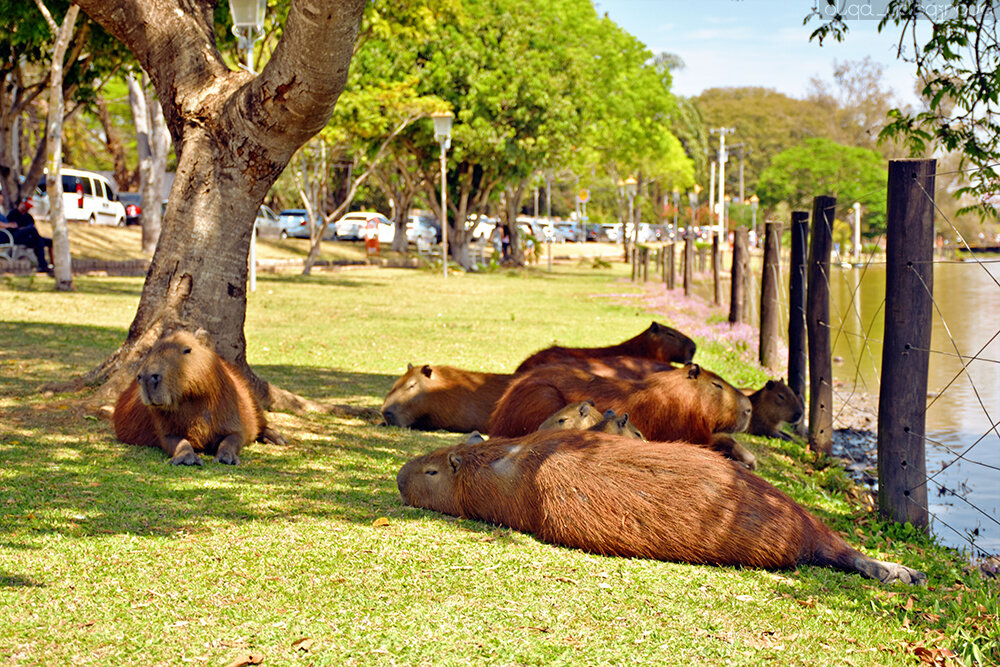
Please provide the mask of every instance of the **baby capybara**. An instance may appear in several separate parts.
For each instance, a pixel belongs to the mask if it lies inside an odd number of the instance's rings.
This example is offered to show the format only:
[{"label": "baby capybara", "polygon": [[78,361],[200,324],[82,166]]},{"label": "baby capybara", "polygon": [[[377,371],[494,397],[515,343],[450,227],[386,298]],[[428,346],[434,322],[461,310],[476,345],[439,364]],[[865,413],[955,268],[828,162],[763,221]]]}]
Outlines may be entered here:
[{"label": "baby capybara", "polygon": [[641,433],[631,422],[627,414],[619,416],[612,410],[607,410],[602,414],[595,407],[593,401],[588,400],[569,404],[549,417],[536,430],[564,429],[591,430],[620,435],[641,440],[645,440]]},{"label": "baby capybara", "polygon": [[595,376],[573,367],[547,366],[534,369],[516,377],[498,403],[490,419],[489,432],[491,436],[517,437],[534,431],[551,414],[573,401],[592,400],[599,410],[613,410],[618,414],[628,414],[635,427],[648,439],[654,441],[681,440],[713,448],[751,468],[756,466],[755,456],[725,433],[744,431],[752,414],[749,399],[719,376],[693,363],[680,368],[655,373],[640,381],[619,380]]},{"label": "baby capybara", "polygon": [[407,372],[396,380],[385,399],[381,410],[385,424],[410,428],[464,432],[476,430],[487,432],[491,412],[512,379],[512,375],[468,371],[448,366],[423,365],[418,367],[408,363]]},{"label": "baby capybara", "polygon": [[617,356],[641,357],[664,363],[687,363],[692,360],[696,350],[695,342],[679,331],[653,321],[646,330],[636,336],[621,343],[604,347],[582,348],[574,348],[555,346],[538,351],[523,361],[514,372],[518,374],[541,365],[560,363],[573,359],[584,359]]},{"label": "baby capybara", "polygon": [[758,390],[746,388],[740,390],[750,398],[752,406],[752,416],[746,431],[751,434],[790,440],[790,436],[781,430],[781,423],[796,424],[802,419],[804,408],[802,401],[782,380],[768,380],[764,387]]},{"label": "baby capybara", "polygon": [[400,469],[396,483],[405,504],[457,516],[478,519],[535,534],[539,540],[610,556],[637,557],[693,563],[786,569],[808,564],[831,567],[888,582],[920,583],[926,575],[903,565],[875,560],[852,548],[822,522],[766,481],[712,452],[684,443],[652,442],[639,446],[622,437],[593,431],[548,430],[513,439],[495,438],[484,443],[449,446],[411,460]]},{"label": "baby capybara", "polygon": [[254,439],[284,445],[283,437],[267,426],[263,411],[246,378],[232,366],[186,331],[177,331],[161,338],[144,358],[137,376],[118,397],[113,417],[116,436],[124,443],[162,448],[174,465],[202,465],[199,452],[214,454],[216,462],[234,465],[239,463],[239,453],[244,446]]}]

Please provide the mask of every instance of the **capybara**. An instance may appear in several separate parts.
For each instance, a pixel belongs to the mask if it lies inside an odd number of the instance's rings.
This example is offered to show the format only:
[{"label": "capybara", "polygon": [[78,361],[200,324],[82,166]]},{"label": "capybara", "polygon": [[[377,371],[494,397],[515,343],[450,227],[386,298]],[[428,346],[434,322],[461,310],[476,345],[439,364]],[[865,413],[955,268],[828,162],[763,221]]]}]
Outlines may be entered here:
[{"label": "capybara", "polygon": [[594,375],[616,379],[635,380],[641,380],[654,373],[673,369],[678,366],[646,358],[618,355],[614,356],[589,358],[569,358],[558,363],[561,365],[566,365],[578,368]]},{"label": "capybara", "polygon": [[619,380],[595,376],[572,366],[544,366],[515,377],[491,415],[488,433],[492,436],[517,437],[534,431],[550,415],[573,401],[592,400],[598,409],[628,414],[633,424],[647,439],[655,441],[683,440],[715,449],[751,468],[756,466],[755,456],[725,433],[744,431],[752,414],[749,399],[719,376],[693,363],[682,367],[653,374],[640,381]]},{"label": "capybara", "polygon": [[408,363],[408,371],[394,382],[384,401],[381,410],[385,424],[425,430],[444,430],[456,432],[467,432],[475,430],[487,432],[490,414],[512,379],[512,375],[470,371],[448,366],[423,365],[418,367]]},{"label": "capybara", "polygon": [[645,441],[646,439],[639,430],[631,421],[627,413],[619,416],[614,411],[609,409],[604,412],[601,421],[588,428],[587,430],[598,431],[611,434],[618,435]]},{"label": "capybara", "polygon": [[558,410],[540,424],[537,430],[562,429],[576,429],[585,430],[603,421],[603,416],[595,407],[593,401],[587,400],[572,403]]},{"label": "capybara", "polygon": [[636,336],[621,343],[605,347],[583,348],[571,348],[555,346],[538,351],[523,361],[514,372],[518,374],[541,365],[563,362],[570,359],[582,359],[615,356],[626,356],[647,358],[663,363],[674,362],[684,364],[692,360],[696,350],[695,342],[679,331],[653,321],[646,330]]},{"label": "capybara", "polygon": [[282,436],[267,426],[263,411],[246,378],[236,369],[186,331],[176,331],[161,338],[144,358],[136,377],[118,397],[113,417],[116,436],[124,443],[162,448],[174,465],[202,465],[199,452],[214,454],[218,463],[238,465],[241,448],[253,440],[284,444]]},{"label": "capybara", "polygon": [[605,555],[648,558],[681,562],[766,568],[789,568],[808,564],[832,567],[887,582],[920,583],[927,577],[922,573],[900,564],[875,560],[855,550],[814,516],[766,481],[714,453],[685,443],[651,442],[639,447],[620,437],[599,432],[551,430],[533,433],[520,438],[494,438],[485,443],[446,447],[408,461],[399,471],[396,481],[404,503],[456,516],[478,519],[534,534],[543,541]]},{"label": "capybara", "polygon": [[742,392],[749,397],[752,405],[752,414],[750,422],[746,430],[750,434],[790,440],[790,436],[782,431],[780,427],[782,423],[796,424],[802,419],[804,409],[802,401],[785,383],[783,380],[768,380],[762,389],[742,388]]}]

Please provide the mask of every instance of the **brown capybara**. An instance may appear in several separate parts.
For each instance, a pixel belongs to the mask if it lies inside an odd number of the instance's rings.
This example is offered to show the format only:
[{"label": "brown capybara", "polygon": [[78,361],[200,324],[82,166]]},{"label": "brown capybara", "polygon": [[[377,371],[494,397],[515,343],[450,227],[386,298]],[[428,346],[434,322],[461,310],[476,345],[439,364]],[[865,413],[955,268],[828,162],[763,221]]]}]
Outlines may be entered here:
[{"label": "brown capybara", "polygon": [[537,352],[525,359],[515,371],[516,375],[538,366],[564,362],[571,359],[583,359],[616,356],[642,357],[663,363],[674,362],[684,364],[692,360],[696,350],[695,342],[677,330],[654,321],[646,330],[636,336],[621,343],[605,347],[584,348],[550,347]]},{"label": "brown capybara", "polygon": [[742,392],[749,397],[752,405],[752,413],[750,422],[746,430],[750,434],[790,440],[790,436],[780,429],[782,423],[796,424],[801,420],[804,410],[803,401],[785,384],[783,380],[768,380],[762,389],[742,388]]},{"label": "brown capybara", "polygon": [[633,380],[641,380],[654,373],[670,370],[678,367],[671,364],[640,357],[635,357],[618,355],[614,356],[591,358],[570,358],[558,364],[575,367],[598,376],[616,379]]},{"label": "brown capybara", "polygon": [[628,414],[635,427],[648,439],[654,441],[681,440],[713,448],[751,468],[756,466],[756,457],[732,438],[723,434],[745,430],[751,415],[751,404],[749,399],[719,376],[694,364],[653,374],[643,380],[633,381],[599,377],[569,366],[544,366],[515,377],[491,415],[488,433],[492,436],[518,437],[534,431],[550,415],[571,402],[592,400],[598,409]]},{"label": "brown capybara", "polygon": [[627,413],[619,416],[614,411],[609,409],[604,412],[601,421],[588,428],[587,430],[597,431],[645,441],[646,439],[640,431],[631,421]]},{"label": "brown capybara", "polygon": [[540,424],[537,430],[564,429],[576,429],[585,430],[603,421],[602,415],[595,407],[593,401],[587,400],[572,403],[558,410]]},{"label": "brown capybara", "polygon": [[200,452],[214,454],[218,463],[238,465],[241,448],[253,440],[284,444],[282,436],[268,427],[261,407],[244,376],[188,332],[178,331],[160,338],[143,360],[136,378],[126,387],[117,400],[113,417],[115,432],[119,440],[128,444],[160,447],[175,465],[201,465]]},{"label": "brown capybara", "polygon": [[484,443],[446,447],[408,461],[397,474],[397,484],[404,503],[461,517],[478,519],[534,534],[542,541],[611,556],[640,557],[679,562],[786,569],[808,564],[837,568],[887,582],[921,583],[927,576],[906,566],[873,559],[855,550],[814,516],[766,481],[714,453],[685,443],[651,442],[639,447],[620,437],[599,432],[551,430],[533,433],[520,438],[496,438]]},{"label": "brown capybara", "polygon": [[444,430],[456,432],[467,432],[475,430],[487,432],[490,414],[512,379],[512,375],[470,371],[447,366],[424,365],[419,367],[408,364],[407,372],[396,380],[383,402],[381,412],[386,425],[427,430]]}]

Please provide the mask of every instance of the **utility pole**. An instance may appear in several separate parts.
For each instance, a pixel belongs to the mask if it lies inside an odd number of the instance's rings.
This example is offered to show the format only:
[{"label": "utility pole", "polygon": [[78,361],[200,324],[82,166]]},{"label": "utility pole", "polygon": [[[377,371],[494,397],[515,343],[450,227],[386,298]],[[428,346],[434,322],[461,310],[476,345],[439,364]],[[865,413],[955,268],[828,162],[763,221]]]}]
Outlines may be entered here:
[{"label": "utility pole", "polygon": [[711,128],[710,133],[714,134],[718,133],[720,138],[718,163],[719,167],[718,190],[718,228],[717,232],[721,239],[725,233],[725,202],[724,198],[725,184],[725,164],[728,158],[726,153],[725,142],[725,136],[734,132],[736,129],[729,127]]}]

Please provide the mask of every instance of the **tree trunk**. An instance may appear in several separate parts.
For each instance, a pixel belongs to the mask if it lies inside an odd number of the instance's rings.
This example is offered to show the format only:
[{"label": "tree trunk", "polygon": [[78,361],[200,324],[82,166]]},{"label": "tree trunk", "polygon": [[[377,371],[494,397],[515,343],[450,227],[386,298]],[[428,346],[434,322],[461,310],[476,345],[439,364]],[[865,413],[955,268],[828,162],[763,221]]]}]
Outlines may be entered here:
[{"label": "tree trunk", "polygon": [[228,69],[215,45],[212,3],[79,0],[80,7],[130,49],[153,82],[178,153],[178,169],[163,222],[163,229],[145,282],[137,311],[123,346],[83,380],[104,382],[91,401],[97,405],[113,401],[144,354],[163,331],[175,328],[206,329],[218,353],[248,373],[266,406],[280,404],[280,395],[247,368],[245,334],[247,262],[251,233],[259,205],[295,151],[327,123],[345,82],[365,0],[292,0],[281,39],[259,75]]},{"label": "tree trunk", "polygon": [[162,111],[158,101],[150,95],[146,86],[133,75],[129,75],[126,79],[128,85],[130,105],[136,130],[136,138],[138,158],[138,168],[143,207],[141,216],[142,236],[142,250],[144,254],[153,255],[158,242],[162,224],[162,193],[167,155],[170,143],[169,136],[164,125]]},{"label": "tree trunk", "polygon": [[[131,191],[138,179],[138,170],[130,170],[127,165],[125,149],[118,128],[114,126],[106,101],[103,97],[98,96],[95,101],[98,117],[105,135],[105,144],[113,162],[113,178],[119,191]],[[131,85],[129,90],[131,99]]]},{"label": "tree trunk", "polygon": [[72,291],[73,287],[68,228],[63,203],[63,191],[61,174],[62,154],[62,130],[64,106],[63,89],[63,62],[80,8],[74,4],[69,7],[61,25],[56,24],[41,0],[36,1],[55,37],[49,80],[49,104],[46,134],[48,172],[47,189],[50,203],[49,218],[52,228],[52,246],[51,251],[56,291]]}]

